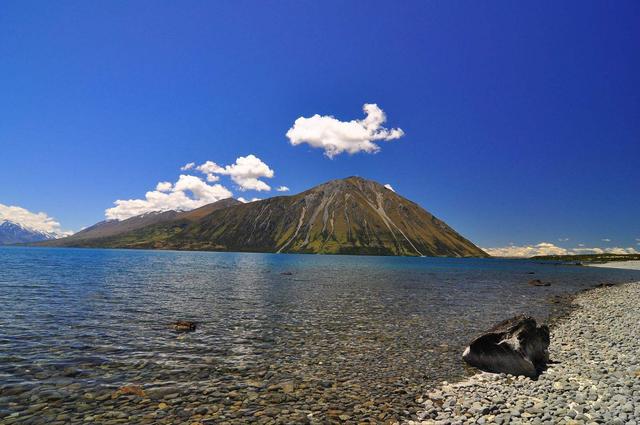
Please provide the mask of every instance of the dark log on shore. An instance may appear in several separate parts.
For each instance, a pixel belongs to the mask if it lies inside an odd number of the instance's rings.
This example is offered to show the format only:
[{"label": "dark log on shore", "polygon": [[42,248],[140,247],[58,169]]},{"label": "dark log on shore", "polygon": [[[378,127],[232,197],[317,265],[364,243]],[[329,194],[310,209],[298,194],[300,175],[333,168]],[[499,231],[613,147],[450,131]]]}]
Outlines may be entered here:
[{"label": "dark log on shore", "polygon": [[550,342],[549,329],[546,325],[538,326],[534,318],[526,316],[517,316],[500,323],[479,337],[472,341],[463,354],[463,358],[467,363],[484,371],[498,373],[506,373],[514,375],[522,375],[535,378],[544,370],[549,360],[548,348]]}]

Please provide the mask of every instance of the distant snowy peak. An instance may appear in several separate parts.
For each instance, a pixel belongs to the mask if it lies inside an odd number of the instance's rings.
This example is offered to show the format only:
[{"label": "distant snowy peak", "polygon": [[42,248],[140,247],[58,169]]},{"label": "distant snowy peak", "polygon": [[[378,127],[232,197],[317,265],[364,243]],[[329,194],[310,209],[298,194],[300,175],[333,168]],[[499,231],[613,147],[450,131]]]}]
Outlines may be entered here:
[{"label": "distant snowy peak", "polygon": [[0,221],[0,245],[5,245],[36,242],[47,240],[55,239],[61,236],[55,233],[42,231],[28,227],[19,223],[7,220]]}]

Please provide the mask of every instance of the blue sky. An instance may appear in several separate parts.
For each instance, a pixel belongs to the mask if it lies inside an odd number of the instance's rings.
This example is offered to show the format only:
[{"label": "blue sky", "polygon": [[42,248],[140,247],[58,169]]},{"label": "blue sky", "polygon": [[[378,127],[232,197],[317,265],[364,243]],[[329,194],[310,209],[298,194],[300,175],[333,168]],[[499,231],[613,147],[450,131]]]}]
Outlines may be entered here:
[{"label": "blue sky", "polygon": [[[219,183],[243,198],[274,196],[276,186],[288,186],[293,194],[329,179],[358,175],[391,184],[397,192],[420,204],[482,247],[529,246],[543,241],[562,247],[637,247],[640,229],[640,2],[420,2],[192,1],[52,2],[8,1],[0,8],[0,203],[52,215],[66,229],[75,230],[103,219],[116,199],[140,199],[159,182],[177,183],[185,163],[212,161],[224,167],[251,153],[275,174],[262,179],[272,191],[240,191],[229,173],[218,175]],[[387,115],[386,129],[401,128],[405,136],[389,141],[378,141],[379,152],[340,153],[331,159],[306,142],[293,147],[285,135],[297,118],[330,115],[341,121],[362,120],[365,103],[376,103]]]}]

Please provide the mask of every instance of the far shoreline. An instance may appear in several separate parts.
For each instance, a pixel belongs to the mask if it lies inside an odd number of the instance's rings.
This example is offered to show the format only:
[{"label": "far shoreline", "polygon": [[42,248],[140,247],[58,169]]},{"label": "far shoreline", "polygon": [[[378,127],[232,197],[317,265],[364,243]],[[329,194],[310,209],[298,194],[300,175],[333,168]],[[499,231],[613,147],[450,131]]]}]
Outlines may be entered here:
[{"label": "far shoreline", "polygon": [[617,261],[602,263],[595,263],[587,264],[585,265],[591,267],[610,268],[621,269],[636,270],[640,270],[640,260],[630,260],[626,261]]}]

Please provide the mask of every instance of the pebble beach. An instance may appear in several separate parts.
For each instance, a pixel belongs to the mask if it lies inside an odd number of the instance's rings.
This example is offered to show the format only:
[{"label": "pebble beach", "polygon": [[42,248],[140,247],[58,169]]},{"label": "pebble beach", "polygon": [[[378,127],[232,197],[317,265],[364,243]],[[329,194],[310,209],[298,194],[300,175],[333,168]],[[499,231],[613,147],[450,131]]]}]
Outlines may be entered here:
[{"label": "pebble beach", "polygon": [[537,380],[502,374],[480,373],[458,383],[443,383],[425,396],[423,410],[416,421],[409,421],[410,425],[455,424],[619,424],[633,425],[640,422],[640,282],[599,288],[579,293],[573,301],[574,310],[551,325],[550,366]]}]

